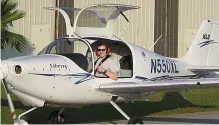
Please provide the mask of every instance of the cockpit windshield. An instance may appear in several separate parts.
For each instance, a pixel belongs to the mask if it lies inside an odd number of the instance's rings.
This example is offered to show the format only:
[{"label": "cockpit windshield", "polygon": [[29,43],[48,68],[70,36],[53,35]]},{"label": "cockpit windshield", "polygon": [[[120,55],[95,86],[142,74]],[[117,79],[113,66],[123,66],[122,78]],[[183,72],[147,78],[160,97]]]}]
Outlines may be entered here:
[{"label": "cockpit windshield", "polygon": [[45,54],[56,54],[64,56],[70,59],[79,66],[79,67],[88,72],[92,72],[92,56],[91,51],[89,47],[88,43],[86,43],[82,40],[78,39],[60,39],[56,40],[50,44],[39,53],[38,55]]}]

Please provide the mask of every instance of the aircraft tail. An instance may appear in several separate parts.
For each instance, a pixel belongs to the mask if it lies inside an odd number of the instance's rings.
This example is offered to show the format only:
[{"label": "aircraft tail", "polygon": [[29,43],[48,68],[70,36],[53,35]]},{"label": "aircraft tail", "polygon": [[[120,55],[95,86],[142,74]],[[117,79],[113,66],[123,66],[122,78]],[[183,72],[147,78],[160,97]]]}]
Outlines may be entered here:
[{"label": "aircraft tail", "polygon": [[204,20],[201,24],[199,29],[188,51],[184,57],[183,56],[183,61],[189,65],[194,66],[219,66],[219,22],[213,22],[208,20]]}]

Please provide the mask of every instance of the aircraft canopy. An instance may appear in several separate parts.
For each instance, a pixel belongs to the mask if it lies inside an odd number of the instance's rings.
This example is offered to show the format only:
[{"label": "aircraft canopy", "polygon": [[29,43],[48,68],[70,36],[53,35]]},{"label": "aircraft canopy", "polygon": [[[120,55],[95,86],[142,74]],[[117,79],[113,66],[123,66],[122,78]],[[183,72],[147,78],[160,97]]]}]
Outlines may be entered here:
[{"label": "aircraft canopy", "polygon": [[114,27],[115,21],[120,14],[128,21],[127,17],[122,13],[128,10],[137,9],[141,7],[128,5],[118,4],[96,4],[98,5],[93,5],[86,7],[82,9],[76,8],[59,8],[47,7],[46,9],[59,11],[64,18],[66,26],[66,34],[70,37],[75,37],[78,35],[81,37],[96,37],[111,38],[114,32]]}]

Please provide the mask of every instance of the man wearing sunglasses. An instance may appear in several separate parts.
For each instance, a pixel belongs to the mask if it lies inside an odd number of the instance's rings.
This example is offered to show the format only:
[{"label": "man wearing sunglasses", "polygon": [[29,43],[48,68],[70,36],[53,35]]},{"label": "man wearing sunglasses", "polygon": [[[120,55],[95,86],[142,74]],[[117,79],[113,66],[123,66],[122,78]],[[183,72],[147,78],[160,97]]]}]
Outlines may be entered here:
[{"label": "man wearing sunglasses", "polygon": [[117,80],[118,79],[119,67],[115,64],[117,63],[113,61],[110,57],[110,56],[108,52],[107,53],[108,49],[107,45],[102,42],[101,41],[98,45],[97,50],[97,54],[98,58],[95,62],[95,76],[100,77],[108,77],[114,80]]}]

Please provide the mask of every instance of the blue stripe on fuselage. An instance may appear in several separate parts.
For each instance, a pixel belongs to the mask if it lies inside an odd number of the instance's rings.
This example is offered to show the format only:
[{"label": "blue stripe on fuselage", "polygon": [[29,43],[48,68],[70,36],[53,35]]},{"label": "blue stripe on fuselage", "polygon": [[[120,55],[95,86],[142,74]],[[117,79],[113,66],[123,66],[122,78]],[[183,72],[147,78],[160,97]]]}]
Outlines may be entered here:
[{"label": "blue stripe on fuselage", "polygon": [[27,73],[29,74],[36,75],[49,76],[90,76],[93,75],[88,73],[84,73],[70,74],[51,74],[37,73]]}]

